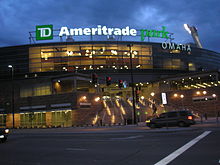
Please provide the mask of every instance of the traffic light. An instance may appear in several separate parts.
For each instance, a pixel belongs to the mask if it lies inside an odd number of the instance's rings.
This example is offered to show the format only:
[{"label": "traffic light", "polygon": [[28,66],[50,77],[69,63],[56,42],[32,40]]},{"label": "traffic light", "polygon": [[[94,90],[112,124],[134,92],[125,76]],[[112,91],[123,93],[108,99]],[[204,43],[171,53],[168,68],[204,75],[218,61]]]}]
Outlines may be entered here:
[{"label": "traffic light", "polygon": [[106,77],[106,84],[107,86],[111,85],[111,77]]},{"label": "traffic light", "polygon": [[93,84],[97,84],[98,80],[98,78],[97,74],[93,73],[92,76],[92,82]]},{"label": "traffic light", "polygon": [[118,83],[118,87],[121,88],[123,87],[123,80],[119,80]]},{"label": "traffic light", "polygon": [[140,90],[136,87],[135,95],[136,97],[136,101],[138,104],[139,101],[139,97],[140,99],[139,94],[140,96]]}]

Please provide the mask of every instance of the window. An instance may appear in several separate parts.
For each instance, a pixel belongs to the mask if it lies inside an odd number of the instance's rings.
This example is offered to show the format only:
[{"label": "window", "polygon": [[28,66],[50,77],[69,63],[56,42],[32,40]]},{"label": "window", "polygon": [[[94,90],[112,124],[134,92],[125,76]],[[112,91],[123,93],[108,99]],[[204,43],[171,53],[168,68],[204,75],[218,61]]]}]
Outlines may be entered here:
[{"label": "window", "polygon": [[179,112],[180,116],[186,116],[187,114],[187,112],[185,111],[181,111]]},{"label": "window", "polygon": [[178,117],[177,116],[177,112],[171,112],[167,113],[168,118]]},{"label": "window", "polygon": [[167,117],[166,116],[166,115],[167,114],[163,113],[158,117],[163,118]]},{"label": "window", "polygon": [[36,84],[33,86],[22,86],[20,89],[20,97],[24,97],[39,96],[49,95],[53,92],[51,92],[51,88],[49,84],[45,83],[43,84]]},{"label": "window", "polygon": [[0,126],[5,126],[6,124],[6,114],[0,114]]},{"label": "window", "polygon": [[32,88],[30,87],[22,87],[20,90],[20,97],[28,97],[32,96]]},{"label": "window", "polygon": [[66,125],[71,126],[72,124],[72,112],[70,110],[67,110],[63,111],[52,111],[52,125],[55,126],[68,126]]},{"label": "window", "polygon": [[195,71],[196,69],[195,64],[190,62],[191,63],[188,63],[189,72],[190,71]]},{"label": "window", "polygon": [[46,85],[42,84],[40,85],[36,85],[38,86],[34,87],[34,95],[32,96],[37,96],[50,95],[51,94],[51,90],[49,85]]},{"label": "window", "polygon": [[44,112],[31,112],[29,113],[21,113],[20,116],[20,123],[21,127],[28,127],[41,126],[45,126],[46,124],[46,113]]},{"label": "window", "polygon": [[[35,72],[58,71],[72,71],[76,69],[79,70],[85,70],[94,68],[95,69],[109,68],[116,69],[128,69],[130,65],[130,59],[129,48],[127,45],[119,44],[76,44],[74,45],[45,46],[39,47],[33,47],[29,49],[29,61],[30,63],[29,68],[30,72]],[[143,69],[148,68],[152,68],[152,45],[137,45],[132,46],[132,51],[133,67]]]}]

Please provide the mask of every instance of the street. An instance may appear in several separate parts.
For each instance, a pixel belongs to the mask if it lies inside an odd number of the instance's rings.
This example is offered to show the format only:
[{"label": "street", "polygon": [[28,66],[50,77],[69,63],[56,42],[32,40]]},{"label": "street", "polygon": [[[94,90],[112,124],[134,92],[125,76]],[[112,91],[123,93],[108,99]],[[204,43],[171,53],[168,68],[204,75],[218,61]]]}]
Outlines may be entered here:
[{"label": "street", "polygon": [[220,132],[219,125],[211,126],[198,126],[187,128],[179,128],[175,127],[167,129],[166,128],[151,130],[147,127],[129,126],[120,127],[82,128],[68,128],[46,129],[34,129],[12,130],[12,131],[7,142],[0,144],[0,164],[5,165],[58,165],[62,164],[73,165],[77,164],[78,165],[153,165],[159,162],[166,157],[205,132],[210,131],[197,142],[168,163],[171,165],[186,165],[190,164],[195,165],[215,165],[219,164],[220,156]]}]

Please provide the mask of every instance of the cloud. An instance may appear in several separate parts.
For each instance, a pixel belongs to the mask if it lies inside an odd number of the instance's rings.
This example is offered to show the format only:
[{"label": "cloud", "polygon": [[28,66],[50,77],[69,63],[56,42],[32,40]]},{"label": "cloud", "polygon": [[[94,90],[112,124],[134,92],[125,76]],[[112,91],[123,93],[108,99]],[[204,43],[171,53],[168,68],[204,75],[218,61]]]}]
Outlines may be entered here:
[{"label": "cloud", "polygon": [[185,23],[198,27],[198,32],[202,43],[205,48],[220,52],[220,48],[218,44],[220,41],[220,33],[217,33],[220,26],[218,19],[220,11],[220,0],[202,0],[204,1],[196,0],[193,1],[189,0],[181,0],[177,1],[169,0],[134,0],[110,0],[112,1],[104,0],[64,0],[60,1],[52,0],[21,0],[17,1],[11,0],[0,0],[0,20],[1,31],[0,46],[28,44],[29,31],[35,31],[35,25],[49,24],[53,24],[55,28],[60,28],[61,26],[78,27],[93,27],[99,24],[114,27],[121,27],[130,26],[134,28],[152,28],[159,29],[163,26],[167,26],[167,30],[174,33],[175,42],[188,42],[192,41],[191,36],[184,30],[183,25]]}]

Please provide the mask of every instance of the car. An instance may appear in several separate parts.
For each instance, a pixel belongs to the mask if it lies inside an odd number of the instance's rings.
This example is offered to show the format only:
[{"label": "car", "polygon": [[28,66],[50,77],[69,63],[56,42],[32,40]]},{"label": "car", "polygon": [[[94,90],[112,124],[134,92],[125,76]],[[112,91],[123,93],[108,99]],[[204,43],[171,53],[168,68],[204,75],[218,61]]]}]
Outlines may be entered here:
[{"label": "car", "polygon": [[172,111],[163,113],[159,115],[159,116],[146,121],[148,127],[153,128],[157,128],[173,126],[186,127],[187,127],[191,125],[195,124],[194,116],[190,111],[186,110],[181,110],[179,111]]},{"label": "car", "polygon": [[0,140],[1,142],[5,142],[7,140],[9,132],[9,129],[5,128],[0,128]]}]

